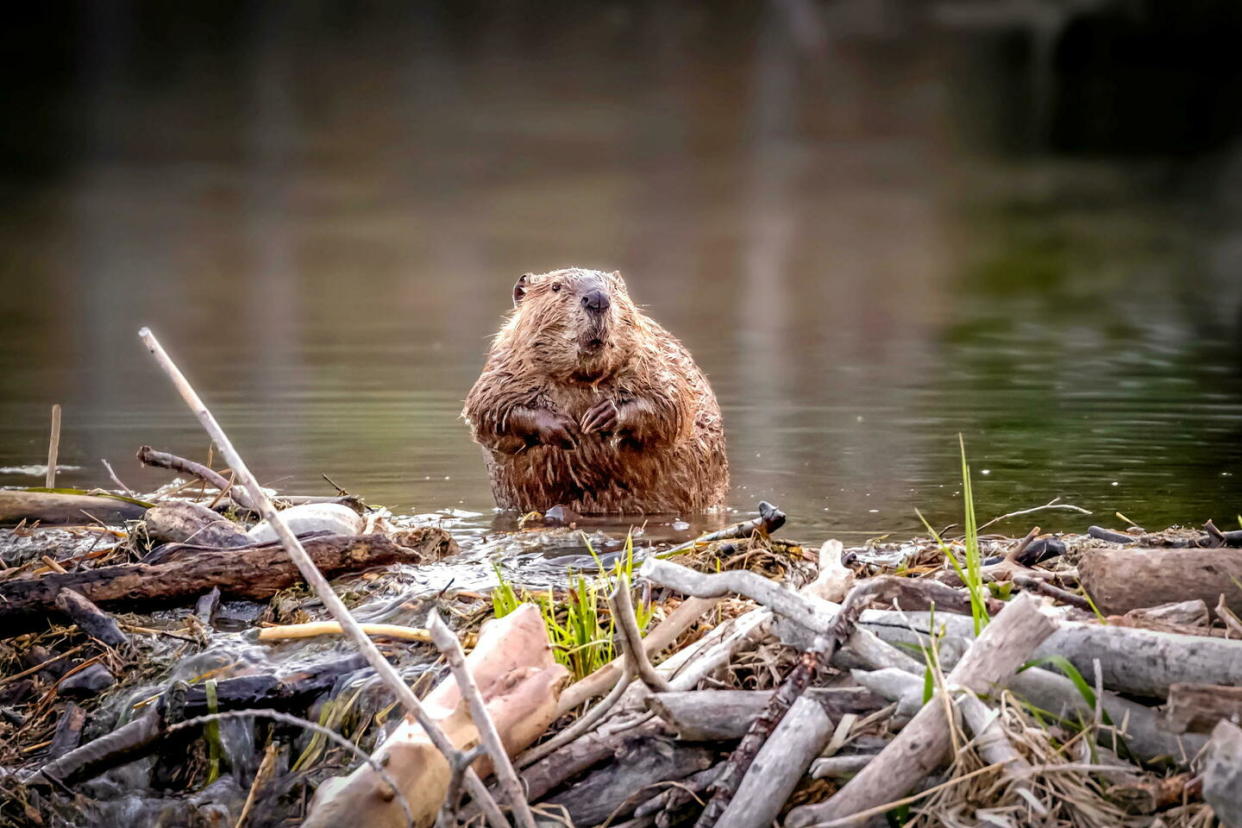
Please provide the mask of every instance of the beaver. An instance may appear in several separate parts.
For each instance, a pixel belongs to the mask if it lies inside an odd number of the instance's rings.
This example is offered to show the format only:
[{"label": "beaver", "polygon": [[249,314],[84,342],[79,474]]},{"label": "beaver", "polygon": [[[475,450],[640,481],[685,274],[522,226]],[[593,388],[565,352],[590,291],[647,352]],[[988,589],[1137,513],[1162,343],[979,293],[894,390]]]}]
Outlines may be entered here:
[{"label": "beaver", "polygon": [[581,514],[644,514],[700,511],[722,506],[729,480],[722,415],[709,383],[683,344],[634,305],[620,274],[571,267],[546,273],[521,275],[513,289],[514,308],[495,337],[482,374],[471,389],[462,414],[483,451],[495,500],[500,507],[525,513],[561,505]]}]

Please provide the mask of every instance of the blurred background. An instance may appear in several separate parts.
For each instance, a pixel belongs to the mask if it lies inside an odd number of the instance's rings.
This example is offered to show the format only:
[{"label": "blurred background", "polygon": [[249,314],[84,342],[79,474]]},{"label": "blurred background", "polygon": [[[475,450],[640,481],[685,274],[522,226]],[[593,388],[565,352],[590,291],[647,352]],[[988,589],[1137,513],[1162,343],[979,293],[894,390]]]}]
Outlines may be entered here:
[{"label": "blurred background", "polygon": [[1119,523],[1115,510],[1154,529],[1173,522],[1234,524],[1242,503],[1242,7],[1229,0],[777,0],[741,3],[91,2],[14,7],[4,28],[6,124],[0,135],[0,335],[0,483],[37,485],[45,458],[49,405],[64,404],[63,485],[109,485],[102,457],[135,489],[167,478],[140,470],[132,454],[142,442],[203,460],[208,441],[134,336],[142,323],[154,328],[264,481],[294,493],[330,493],[321,472],[372,502],[421,513],[453,509],[484,525],[493,514],[482,461],[457,415],[520,273],[571,265],[622,270],[635,299],[686,342],[712,380],[725,412],[738,511],[766,497],[790,512],[793,533],[916,530],[916,506],[939,525],[961,517],[957,433],[966,437],[980,519],[1061,497],[1097,513],[1091,520],[1057,512],[1037,520],[1048,529]]}]

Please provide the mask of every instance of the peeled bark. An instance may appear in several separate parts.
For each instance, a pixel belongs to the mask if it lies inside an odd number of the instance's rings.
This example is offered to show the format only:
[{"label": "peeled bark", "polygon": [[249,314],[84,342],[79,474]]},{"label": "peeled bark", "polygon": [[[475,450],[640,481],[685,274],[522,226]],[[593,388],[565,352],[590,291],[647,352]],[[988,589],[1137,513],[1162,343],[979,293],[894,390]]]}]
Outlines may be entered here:
[{"label": "peeled bark", "polygon": [[[527,604],[501,619],[487,623],[466,663],[480,690],[507,752],[512,756],[537,739],[554,719],[559,692],[568,674],[563,667],[555,663],[542,619],[536,607]],[[451,770],[448,759],[435,748],[421,726],[406,719],[373,755],[400,787],[413,809],[417,826],[427,826],[433,823],[450,784]],[[369,828],[395,828],[407,825],[398,799],[370,765],[362,765],[348,776],[328,780],[320,786],[304,826],[311,828],[345,825],[365,825]],[[422,703],[458,751],[468,751],[478,744],[480,738],[454,680],[450,676],[435,687]],[[490,772],[490,762],[483,756],[473,766],[481,775]]]}]

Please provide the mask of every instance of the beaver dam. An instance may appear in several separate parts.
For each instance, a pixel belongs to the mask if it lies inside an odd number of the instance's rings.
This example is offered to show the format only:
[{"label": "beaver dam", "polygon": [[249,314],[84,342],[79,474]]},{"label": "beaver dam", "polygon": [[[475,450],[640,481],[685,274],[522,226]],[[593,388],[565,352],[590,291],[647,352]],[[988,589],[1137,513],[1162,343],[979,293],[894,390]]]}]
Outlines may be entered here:
[{"label": "beaver dam", "polygon": [[1119,527],[1066,535],[1030,526],[1077,507],[1055,502],[978,523],[962,450],[963,517],[918,539],[876,538],[851,548],[832,538],[797,539],[797,519],[764,502],[754,517],[683,543],[661,542],[657,532],[608,533],[564,509],[527,516],[486,538],[454,538],[452,515],[398,516],[348,493],[313,498],[263,489],[188,384],[147,333],[149,345],[223,454],[226,470],[143,446],[137,458],[173,478],[156,491],[23,489],[0,490],[0,825],[339,826],[469,825],[672,826],[980,825],[1169,826],[1242,825],[1242,530]]}]

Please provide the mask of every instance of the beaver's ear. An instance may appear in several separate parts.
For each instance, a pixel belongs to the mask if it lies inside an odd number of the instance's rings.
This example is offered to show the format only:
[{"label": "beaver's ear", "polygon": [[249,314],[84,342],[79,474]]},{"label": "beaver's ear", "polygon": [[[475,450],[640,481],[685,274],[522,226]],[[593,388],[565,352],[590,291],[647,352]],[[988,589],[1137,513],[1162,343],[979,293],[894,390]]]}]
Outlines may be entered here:
[{"label": "beaver's ear", "polygon": [[513,288],[513,298],[514,306],[517,307],[524,296],[526,292],[526,286],[528,282],[528,278],[532,274],[523,274],[517,281]]}]

